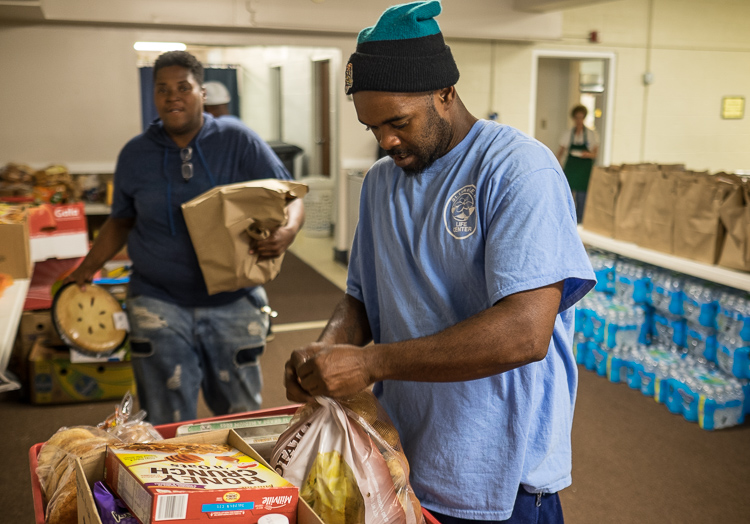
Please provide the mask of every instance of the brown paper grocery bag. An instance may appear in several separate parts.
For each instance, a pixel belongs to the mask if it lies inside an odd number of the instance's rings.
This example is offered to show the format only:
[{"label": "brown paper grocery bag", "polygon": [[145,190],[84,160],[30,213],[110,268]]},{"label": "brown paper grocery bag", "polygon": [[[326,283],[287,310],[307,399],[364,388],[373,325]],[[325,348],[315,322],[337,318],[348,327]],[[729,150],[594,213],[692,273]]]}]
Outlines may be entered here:
[{"label": "brown paper grocery bag", "polygon": [[720,219],[720,208],[732,193],[738,183],[737,177],[686,172],[677,182],[677,196],[678,204],[675,208],[674,255],[709,264],[716,264],[723,243],[725,231]]},{"label": "brown paper grocery bag", "polygon": [[182,205],[183,213],[209,295],[262,284],[276,277],[280,271],[283,255],[272,259],[258,260],[258,256],[249,254],[250,245],[255,239],[267,237],[273,230],[286,222],[286,206],[290,201],[304,196],[308,189],[304,184],[273,179],[265,179],[215,187]]},{"label": "brown paper grocery bag", "polygon": [[623,241],[639,244],[643,237],[643,218],[645,202],[645,198],[648,193],[651,181],[660,173],[655,164],[645,164],[641,165],[625,165],[620,172],[620,190],[615,209],[614,238]]},{"label": "brown paper grocery bag", "polygon": [[678,170],[667,170],[654,173],[651,180],[643,202],[642,231],[638,241],[640,246],[670,254],[673,254],[674,211],[677,200],[677,182],[682,172]]},{"label": "brown paper grocery bag", "polygon": [[614,216],[615,206],[619,190],[619,166],[613,166],[605,167],[595,166],[592,171],[588,187],[582,224],[584,229],[588,231],[610,237],[614,235]]},{"label": "brown paper grocery bag", "polygon": [[750,271],[750,183],[746,182],[737,184],[721,206],[720,211],[720,218],[726,232],[718,264],[725,267],[746,271]]}]

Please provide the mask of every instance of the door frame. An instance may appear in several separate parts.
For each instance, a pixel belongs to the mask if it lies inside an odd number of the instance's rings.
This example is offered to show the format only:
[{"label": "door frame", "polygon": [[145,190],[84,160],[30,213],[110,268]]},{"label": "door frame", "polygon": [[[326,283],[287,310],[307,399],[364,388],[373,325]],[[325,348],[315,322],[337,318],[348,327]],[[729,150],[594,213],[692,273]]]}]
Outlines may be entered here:
[{"label": "door frame", "polygon": [[608,60],[606,97],[605,108],[607,115],[605,122],[604,139],[602,144],[601,159],[601,165],[606,166],[610,165],[611,161],[614,115],[615,84],[616,74],[616,54],[612,52],[603,52],[568,50],[535,49],[532,53],[531,84],[531,94],[529,112],[529,135],[533,137],[536,131],[536,111],[538,84],[538,67],[540,58],[587,59],[601,59]]}]

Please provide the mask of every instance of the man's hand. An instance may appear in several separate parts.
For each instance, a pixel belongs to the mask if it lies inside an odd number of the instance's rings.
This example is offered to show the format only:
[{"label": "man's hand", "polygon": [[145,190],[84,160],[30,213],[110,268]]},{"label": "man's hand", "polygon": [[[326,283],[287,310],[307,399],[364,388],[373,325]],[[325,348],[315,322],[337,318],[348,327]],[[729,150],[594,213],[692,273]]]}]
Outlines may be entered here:
[{"label": "man's hand", "polygon": [[272,258],[277,257],[284,253],[295,239],[296,232],[293,228],[287,227],[279,227],[271,233],[268,238],[256,241],[252,243],[249,252],[251,254],[257,254],[261,258]]},{"label": "man's hand", "polygon": [[329,345],[315,343],[305,348],[294,351],[285,368],[285,385],[287,389],[287,398],[292,401],[306,402],[315,396],[342,397],[354,394],[370,386],[373,381],[371,371],[367,368],[366,349],[351,345]]},{"label": "man's hand", "polygon": [[92,282],[94,274],[96,273],[96,269],[92,270],[88,268],[81,264],[69,275],[64,279],[63,283],[66,284],[70,282],[75,282],[77,286],[83,290],[85,290],[86,285]]}]

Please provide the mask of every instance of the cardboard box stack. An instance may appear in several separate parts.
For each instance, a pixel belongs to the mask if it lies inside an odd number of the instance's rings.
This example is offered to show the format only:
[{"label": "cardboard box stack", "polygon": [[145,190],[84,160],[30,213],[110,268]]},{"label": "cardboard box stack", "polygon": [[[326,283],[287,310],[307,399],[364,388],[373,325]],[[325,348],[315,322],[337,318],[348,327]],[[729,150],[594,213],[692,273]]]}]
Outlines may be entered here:
[{"label": "cardboard box stack", "polygon": [[[25,387],[32,402],[45,404],[121,398],[127,391],[133,391],[134,383],[130,362],[123,362],[127,351],[119,352],[115,357],[96,360],[83,356],[63,345],[56,333],[50,311],[53,303],[53,286],[73,270],[88,252],[89,247],[87,221],[83,202],[73,202],[78,194],[73,179],[64,166],[53,166],[40,170],[17,164],[9,164],[0,170],[0,200],[11,201],[16,204],[0,204],[0,273],[8,273],[14,278],[31,280],[9,366]],[[122,283],[115,282],[112,291],[118,298],[124,295]]]}]

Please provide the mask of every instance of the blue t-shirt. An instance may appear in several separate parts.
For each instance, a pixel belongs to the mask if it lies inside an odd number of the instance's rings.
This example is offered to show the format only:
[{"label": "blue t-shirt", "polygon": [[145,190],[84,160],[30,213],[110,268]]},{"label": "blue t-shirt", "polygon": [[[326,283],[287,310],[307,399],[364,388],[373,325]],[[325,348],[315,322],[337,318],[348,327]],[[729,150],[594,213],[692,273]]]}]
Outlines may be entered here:
[{"label": "blue t-shirt", "polygon": [[[434,334],[486,309],[509,295],[564,281],[563,296],[546,359],[480,380],[449,383],[383,381],[374,390],[398,429],[411,469],[411,485],[426,508],[461,518],[483,520],[509,519],[520,484],[531,492],[553,493],[571,484],[571,428],[577,384],[577,369],[572,352],[573,314],[571,307],[595,285],[595,277],[576,228],[575,211],[567,182],[551,152],[539,142],[510,127],[480,119],[458,145],[417,177],[408,177],[388,157],[376,163],[365,178],[360,202],[360,219],[352,248],[347,293],[364,303],[375,343],[390,343]],[[469,338],[462,347],[455,347],[457,360],[473,346]]]},{"label": "blue t-shirt", "polygon": [[245,294],[248,290],[220,293],[209,296],[181,209],[181,205],[215,186],[266,178],[291,179],[290,175],[272,149],[254,132],[237,119],[223,118],[217,119],[204,112],[204,125],[189,146],[192,150],[193,177],[187,182],[183,179],[180,149],[164,130],[161,121],[157,120],[142,134],[128,142],[119,155],[114,178],[114,193],[111,218],[135,218],[135,224],[128,237],[128,253],[134,265],[129,287],[132,296],[145,295],[186,307],[203,307],[229,304]]}]

